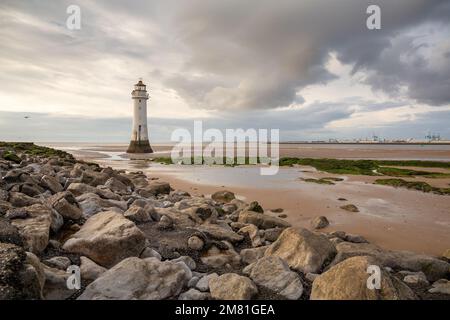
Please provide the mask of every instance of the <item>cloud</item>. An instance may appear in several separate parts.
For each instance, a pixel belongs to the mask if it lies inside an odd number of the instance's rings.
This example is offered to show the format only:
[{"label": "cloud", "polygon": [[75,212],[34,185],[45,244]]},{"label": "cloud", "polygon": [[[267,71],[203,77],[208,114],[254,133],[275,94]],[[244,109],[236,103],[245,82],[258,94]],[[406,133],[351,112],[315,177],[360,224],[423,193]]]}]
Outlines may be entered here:
[{"label": "cloud", "polygon": [[[440,70],[430,70],[430,59],[444,59],[448,51],[433,51],[442,40],[448,43],[449,23],[445,11],[450,17],[450,4],[446,1],[374,1],[382,8],[382,29],[378,31],[369,31],[365,24],[368,1],[352,0],[334,2],[318,0],[313,3],[306,1],[231,1],[195,1],[177,15],[177,36],[187,46],[189,55],[184,66],[184,71],[177,75],[177,81],[167,82],[184,98],[196,101],[198,106],[216,109],[258,109],[282,107],[297,103],[298,91],[312,84],[325,84],[337,77],[324,67],[333,51],[343,63],[354,65],[354,73],[362,69],[367,75],[366,83],[376,90],[381,90],[393,96],[399,95],[402,88],[406,87],[406,95],[411,99],[436,105],[450,103],[447,87],[450,76],[449,62]],[[433,39],[426,44],[434,54],[427,57],[422,54],[420,44],[425,37]],[[203,93],[199,96],[185,90],[186,81]],[[190,82],[190,74],[200,74],[204,82]],[[223,83],[217,84],[206,80],[219,76]],[[442,29],[426,30],[431,22]],[[435,34],[434,38],[428,37],[430,32]],[[407,62],[401,59],[407,54]],[[414,33],[409,32],[411,28],[415,28]],[[429,86],[424,89],[425,82]]]},{"label": "cloud", "polygon": [[[450,2],[443,0],[380,0],[304,1],[294,0],[160,1],[79,0],[82,16],[82,30],[70,31],[65,27],[66,9],[73,1],[21,1],[3,0],[0,5],[0,105],[1,117],[15,118],[25,128],[12,126],[1,118],[0,138],[54,139],[53,131],[65,139],[90,139],[124,141],[128,140],[131,111],[130,89],[138,77],[143,77],[150,89],[149,112],[153,135],[163,142],[175,126],[190,126],[194,119],[203,119],[207,125],[220,128],[253,127],[280,128],[282,137],[292,140],[360,133],[359,129],[331,127],[329,123],[352,123],[355,117],[370,117],[370,112],[378,112],[377,120],[371,124],[376,128],[390,126],[383,118],[389,118],[397,108],[425,105],[443,110],[450,104]],[[382,11],[382,30],[371,31],[366,28],[366,9],[369,4],[379,4]],[[427,108],[425,113],[417,114],[413,121],[418,129],[428,113],[435,115],[433,108]],[[35,113],[34,121],[22,121],[20,112]],[[411,119],[405,116],[400,120],[407,126]]]}]

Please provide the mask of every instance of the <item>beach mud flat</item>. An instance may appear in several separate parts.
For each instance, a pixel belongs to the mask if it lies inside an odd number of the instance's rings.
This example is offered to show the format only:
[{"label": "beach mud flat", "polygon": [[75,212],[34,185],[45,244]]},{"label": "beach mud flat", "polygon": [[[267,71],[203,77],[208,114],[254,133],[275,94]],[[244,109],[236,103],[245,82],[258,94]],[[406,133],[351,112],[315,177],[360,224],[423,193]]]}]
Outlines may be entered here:
[{"label": "beach mud flat", "polygon": [[[450,196],[442,195],[373,184],[380,177],[363,175],[333,174],[322,172],[308,166],[280,167],[279,174],[272,176],[261,176],[257,166],[239,166],[235,167],[213,166],[195,166],[165,165],[148,161],[130,160],[120,157],[123,152],[123,146],[116,145],[111,150],[111,146],[95,147],[102,151],[95,152],[95,156],[84,157],[85,148],[92,150],[92,146],[82,147],[76,151],[68,150],[78,158],[96,162],[102,165],[124,170],[141,170],[145,173],[168,181],[178,189],[185,190],[197,195],[209,195],[224,188],[231,190],[241,199],[258,201],[266,208],[273,209],[282,208],[287,220],[295,227],[308,227],[310,219],[318,215],[327,216],[331,222],[326,231],[342,230],[362,235],[374,243],[393,250],[409,250],[419,253],[438,255],[448,248],[450,243]],[[450,177],[438,178],[416,177],[402,177],[406,181],[423,181],[435,187],[446,188],[450,187]],[[420,151],[421,146],[406,146],[418,149],[413,152],[419,153],[418,158],[425,159],[430,155],[429,151]],[[318,184],[311,181],[329,177],[340,180],[327,184]],[[449,168],[425,168],[430,172],[450,173]],[[358,207],[358,212],[350,212],[341,208],[349,203]],[[391,150],[397,159],[408,155],[402,150]],[[450,157],[445,146],[429,146],[435,148],[442,148],[436,151]],[[360,149],[358,155],[363,157],[365,148],[372,146],[355,146]],[[392,149],[396,146],[375,146],[382,148],[379,152],[385,152],[384,147]],[[155,149],[164,152],[165,146],[156,145]],[[424,168],[406,166],[401,168],[424,170]],[[346,154],[350,150],[342,149],[342,154]],[[406,157],[405,160],[411,160],[416,158]]]},{"label": "beach mud flat", "polygon": [[[279,157],[325,158],[340,159],[377,159],[410,160],[408,159],[423,160],[450,161],[450,144],[446,145],[428,144],[332,144],[317,144],[309,143],[305,144],[287,143],[279,143]],[[43,143],[43,145],[60,149],[86,157],[98,158],[100,153],[124,154],[128,145],[117,143],[106,144],[88,143]],[[174,144],[153,144],[155,153],[153,155],[154,157],[169,156]]]},{"label": "beach mud flat", "polygon": [[[285,218],[281,209],[269,210],[256,201],[243,201],[232,192],[224,189],[206,196],[175,189],[173,185],[156,176],[138,171],[125,171],[77,160],[70,154],[29,144],[0,144],[0,299],[177,299],[182,300],[229,299],[236,300],[259,299],[392,299],[396,300],[423,299],[450,299],[449,251],[437,256],[419,254],[411,252],[387,250],[370,242],[363,236],[341,231],[330,232],[325,229],[330,222],[326,216],[315,216],[307,228],[295,227]],[[67,287],[68,268],[80,268],[80,289]],[[368,285],[368,267],[378,267],[381,286],[376,290]]]}]

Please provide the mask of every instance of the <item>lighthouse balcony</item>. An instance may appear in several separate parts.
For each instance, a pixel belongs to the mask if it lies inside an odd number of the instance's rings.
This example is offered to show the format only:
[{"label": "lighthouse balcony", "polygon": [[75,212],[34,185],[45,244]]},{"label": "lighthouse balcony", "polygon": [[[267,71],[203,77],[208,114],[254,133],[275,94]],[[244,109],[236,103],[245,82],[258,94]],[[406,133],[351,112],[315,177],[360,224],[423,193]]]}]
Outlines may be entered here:
[{"label": "lighthouse balcony", "polygon": [[133,92],[132,90],[132,98],[135,99],[147,99],[149,98],[149,94],[145,91],[138,91],[134,90]]}]

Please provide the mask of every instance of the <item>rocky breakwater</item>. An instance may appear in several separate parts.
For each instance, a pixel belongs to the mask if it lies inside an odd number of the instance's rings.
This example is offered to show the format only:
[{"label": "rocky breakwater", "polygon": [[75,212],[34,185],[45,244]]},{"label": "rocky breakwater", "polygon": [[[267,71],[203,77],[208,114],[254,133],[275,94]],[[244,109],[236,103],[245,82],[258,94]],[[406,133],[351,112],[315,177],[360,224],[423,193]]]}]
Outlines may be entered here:
[{"label": "rocky breakwater", "polygon": [[[66,153],[29,144],[0,144],[0,299],[237,299],[450,299],[449,264],[448,257],[433,257],[407,252],[388,251],[366,241],[363,237],[342,232],[319,232],[314,220],[312,230],[293,228],[289,223],[263,208],[256,202],[247,203],[237,199],[231,191],[220,191],[210,197],[192,196],[186,192],[172,189],[169,184],[139,172],[119,171],[76,160]],[[80,271],[81,288],[77,290],[67,288],[68,267],[78,266]],[[371,275],[367,271],[373,264],[380,268],[380,289],[369,289],[366,282]]]}]

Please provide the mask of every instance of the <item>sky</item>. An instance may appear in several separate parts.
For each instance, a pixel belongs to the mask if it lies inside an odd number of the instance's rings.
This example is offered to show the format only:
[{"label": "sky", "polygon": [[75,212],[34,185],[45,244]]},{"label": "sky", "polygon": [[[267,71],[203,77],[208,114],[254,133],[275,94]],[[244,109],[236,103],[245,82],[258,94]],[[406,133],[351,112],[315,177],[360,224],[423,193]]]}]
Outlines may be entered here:
[{"label": "sky", "polygon": [[[251,128],[280,129],[281,141],[367,138],[375,135],[389,139],[424,138],[430,131],[450,140],[450,0],[327,0],[226,0],[129,1],[107,0],[88,1],[0,0],[0,140],[21,141],[126,142],[130,139],[132,109],[131,90],[138,79],[142,78],[149,88],[148,116],[150,140],[156,142],[170,142],[171,132],[178,128],[193,129],[193,120],[203,120],[204,128]],[[381,8],[381,30],[368,30],[366,8],[373,3]],[[75,31],[66,27],[69,5],[79,5],[81,12],[81,28]]]}]

